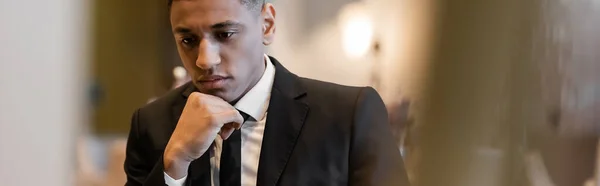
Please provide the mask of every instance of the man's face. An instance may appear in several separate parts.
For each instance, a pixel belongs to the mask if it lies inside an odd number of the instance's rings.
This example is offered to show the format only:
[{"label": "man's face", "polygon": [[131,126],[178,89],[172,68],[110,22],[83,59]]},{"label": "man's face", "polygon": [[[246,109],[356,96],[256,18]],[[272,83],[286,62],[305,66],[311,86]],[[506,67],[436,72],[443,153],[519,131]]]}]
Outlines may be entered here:
[{"label": "man's face", "polygon": [[193,83],[200,92],[217,96],[229,102],[235,101],[248,91],[261,77],[265,67],[264,55],[264,44],[270,43],[272,33],[266,31],[273,26],[270,19],[265,19],[265,10],[261,13],[250,9],[237,0],[177,0],[172,3],[170,19],[179,54],[186,69],[189,73]]}]

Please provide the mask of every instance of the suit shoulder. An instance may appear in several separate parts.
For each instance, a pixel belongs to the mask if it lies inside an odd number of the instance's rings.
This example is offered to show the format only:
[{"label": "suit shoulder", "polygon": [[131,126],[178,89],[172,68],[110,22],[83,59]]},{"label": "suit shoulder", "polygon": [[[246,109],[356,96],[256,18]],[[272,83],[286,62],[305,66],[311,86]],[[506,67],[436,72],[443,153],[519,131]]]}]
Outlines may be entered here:
[{"label": "suit shoulder", "polygon": [[338,84],[336,83],[328,82],[307,78],[300,77],[300,80],[310,95],[311,94],[315,94],[324,96],[332,98],[337,98],[355,100],[360,94],[365,89],[373,89],[369,87],[350,86]]},{"label": "suit shoulder", "polygon": [[194,86],[189,83],[177,88],[169,91],[151,102],[141,107],[135,112],[133,121],[136,122],[137,131],[144,136],[147,136],[148,143],[157,148],[164,148],[172,132],[171,126],[175,126],[174,119],[173,110],[175,106],[185,102],[183,94],[184,91],[188,90],[189,86]]},{"label": "suit shoulder", "polygon": [[140,108],[140,112],[145,113],[155,114],[162,113],[169,113],[169,110],[173,104],[180,100],[182,97],[183,92],[187,90],[190,86],[194,86],[190,84],[192,83],[186,83],[186,84],[171,90],[167,92],[161,96],[152,101],[153,102],[148,103]]},{"label": "suit shoulder", "polygon": [[371,97],[374,93],[377,97],[379,96],[373,88],[369,87],[350,86],[306,78],[300,78],[300,81],[304,87],[307,92],[307,98],[310,103],[314,105],[318,105],[322,108],[327,109],[332,109],[340,111],[339,108],[343,108],[350,112],[357,106],[357,103],[361,97],[367,96]]}]

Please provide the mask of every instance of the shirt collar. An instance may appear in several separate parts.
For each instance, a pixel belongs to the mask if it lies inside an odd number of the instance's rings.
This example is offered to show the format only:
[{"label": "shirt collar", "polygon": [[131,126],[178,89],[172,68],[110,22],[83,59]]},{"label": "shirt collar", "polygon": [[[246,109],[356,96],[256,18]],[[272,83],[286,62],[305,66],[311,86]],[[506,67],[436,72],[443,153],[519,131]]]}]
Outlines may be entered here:
[{"label": "shirt collar", "polygon": [[234,106],[237,109],[249,115],[257,121],[261,120],[264,117],[267,110],[271,91],[274,80],[275,70],[274,66],[271,62],[268,56],[265,53],[264,57],[266,65],[265,71],[264,71],[262,76],[259,80]]}]

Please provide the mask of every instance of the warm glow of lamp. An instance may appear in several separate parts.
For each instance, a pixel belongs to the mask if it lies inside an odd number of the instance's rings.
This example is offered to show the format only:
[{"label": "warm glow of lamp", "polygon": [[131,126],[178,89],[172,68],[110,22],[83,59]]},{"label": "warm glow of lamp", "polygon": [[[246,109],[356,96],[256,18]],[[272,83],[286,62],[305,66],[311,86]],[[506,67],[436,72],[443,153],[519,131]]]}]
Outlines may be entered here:
[{"label": "warm glow of lamp", "polygon": [[185,79],[186,75],[187,77],[187,72],[184,67],[178,66],[176,66],[173,70],[173,75],[175,78],[176,79]]},{"label": "warm glow of lamp", "polygon": [[365,5],[361,3],[353,3],[345,6],[342,10],[339,16],[339,20],[342,38],[342,44],[344,51],[349,57],[356,58],[361,57],[367,54],[372,46],[373,34],[373,23]]}]

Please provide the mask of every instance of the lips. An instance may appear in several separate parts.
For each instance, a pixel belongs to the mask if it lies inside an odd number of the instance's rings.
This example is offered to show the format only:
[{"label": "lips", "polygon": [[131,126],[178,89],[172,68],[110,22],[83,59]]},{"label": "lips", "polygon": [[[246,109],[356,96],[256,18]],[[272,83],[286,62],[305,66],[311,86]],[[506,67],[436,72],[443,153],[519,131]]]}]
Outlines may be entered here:
[{"label": "lips", "polygon": [[203,88],[210,89],[215,89],[222,88],[227,80],[229,80],[229,78],[222,76],[212,75],[214,76],[207,76],[202,78],[197,81]]},{"label": "lips", "polygon": [[227,78],[223,76],[213,75],[211,76],[207,76],[199,79],[198,81],[201,82],[206,82],[215,81],[225,79]]}]

